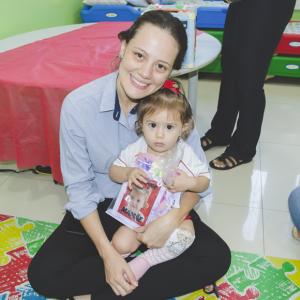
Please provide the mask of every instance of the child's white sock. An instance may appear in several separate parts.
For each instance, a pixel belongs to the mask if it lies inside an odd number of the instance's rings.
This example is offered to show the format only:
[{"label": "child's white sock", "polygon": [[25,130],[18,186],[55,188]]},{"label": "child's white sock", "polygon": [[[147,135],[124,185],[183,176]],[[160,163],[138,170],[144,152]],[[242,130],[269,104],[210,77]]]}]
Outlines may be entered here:
[{"label": "child's white sock", "polygon": [[184,228],[179,228],[174,231],[166,242],[162,248],[156,249],[150,249],[146,251],[131,261],[130,260],[129,265],[136,278],[137,281],[145,274],[150,267],[158,264],[172,259],[178,256],[191,246],[195,238],[195,234],[191,232]]}]

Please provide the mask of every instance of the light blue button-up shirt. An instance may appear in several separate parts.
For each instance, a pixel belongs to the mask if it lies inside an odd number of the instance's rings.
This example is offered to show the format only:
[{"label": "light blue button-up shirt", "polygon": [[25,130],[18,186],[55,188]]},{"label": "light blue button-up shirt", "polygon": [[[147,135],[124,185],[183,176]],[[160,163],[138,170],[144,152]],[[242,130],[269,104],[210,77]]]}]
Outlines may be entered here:
[{"label": "light blue button-up shirt", "polygon": [[[116,197],[122,184],[111,181],[109,177],[109,168],[115,159],[119,157],[121,151],[139,138],[135,132],[135,124],[137,117],[135,108],[130,111],[127,119],[119,104],[116,95],[116,81],[118,72],[115,72],[85,85],[70,93],[64,100],[61,111],[60,136],[60,144],[61,166],[63,178],[69,201],[63,208],[70,211],[76,219],[81,219],[94,211],[97,207],[99,202],[103,201],[107,198],[112,198]],[[205,156],[200,144],[200,140],[198,132],[195,128],[185,142],[191,146],[198,157],[207,164]],[[204,197],[211,193],[211,187],[206,191],[198,195]]]}]

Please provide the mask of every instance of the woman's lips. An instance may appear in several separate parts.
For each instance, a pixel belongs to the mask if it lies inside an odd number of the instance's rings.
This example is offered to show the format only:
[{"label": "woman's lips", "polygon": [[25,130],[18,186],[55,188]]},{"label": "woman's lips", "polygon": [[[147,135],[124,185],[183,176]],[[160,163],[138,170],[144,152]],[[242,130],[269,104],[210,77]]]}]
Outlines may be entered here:
[{"label": "woman's lips", "polygon": [[[150,85],[148,84],[147,84],[144,86],[142,86],[145,84],[143,83],[138,81],[134,76],[130,75],[130,80],[133,85],[139,89],[144,90]],[[143,85],[140,85],[140,84],[144,84]],[[141,83],[139,84],[137,83]]]}]

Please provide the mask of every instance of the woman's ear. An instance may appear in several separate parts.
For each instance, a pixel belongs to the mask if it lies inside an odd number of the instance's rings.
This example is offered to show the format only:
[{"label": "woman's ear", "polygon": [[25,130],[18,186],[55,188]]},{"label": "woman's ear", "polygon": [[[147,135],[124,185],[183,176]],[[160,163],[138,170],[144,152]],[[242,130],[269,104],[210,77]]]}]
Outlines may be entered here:
[{"label": "woman's ear", "polygon": [[182,127],[181,132],[182,133],[188,129],[189,127],[189,123],[185,123]]},{"label": "woman's ear", "polygon": [[123,57],[126,49],[126,45],[127,45],[125,40],[123,40],[121,46],[120,52],[120,56]]}]

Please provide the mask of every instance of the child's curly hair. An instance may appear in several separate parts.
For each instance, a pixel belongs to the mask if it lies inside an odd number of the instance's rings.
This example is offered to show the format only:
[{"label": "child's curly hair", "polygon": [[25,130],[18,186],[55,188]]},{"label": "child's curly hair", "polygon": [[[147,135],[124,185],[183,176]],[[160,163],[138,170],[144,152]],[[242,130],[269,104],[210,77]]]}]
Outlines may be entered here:
[{"label": "child's curly hair", "polygon": [[142,99],[139,104],[137,112],[137,120],[135,124],[135,129],[138,136],[143,134],[142,128],[143,120],[146,115],[152,115],[166,109],[169,112],[175,114],[179,113],[182,124],[188,123],[189,125],[188,129],[182,133],[181,137],[184,141],[188,137],[190,133],[194,128],[194,123],[192,109],[185,95],[184,90],[180,82],[177,80],[172,79],[172,81],[176,81],[179,87],[180,91],[177,95],[168,88],[160,89],[154,93]]}]

